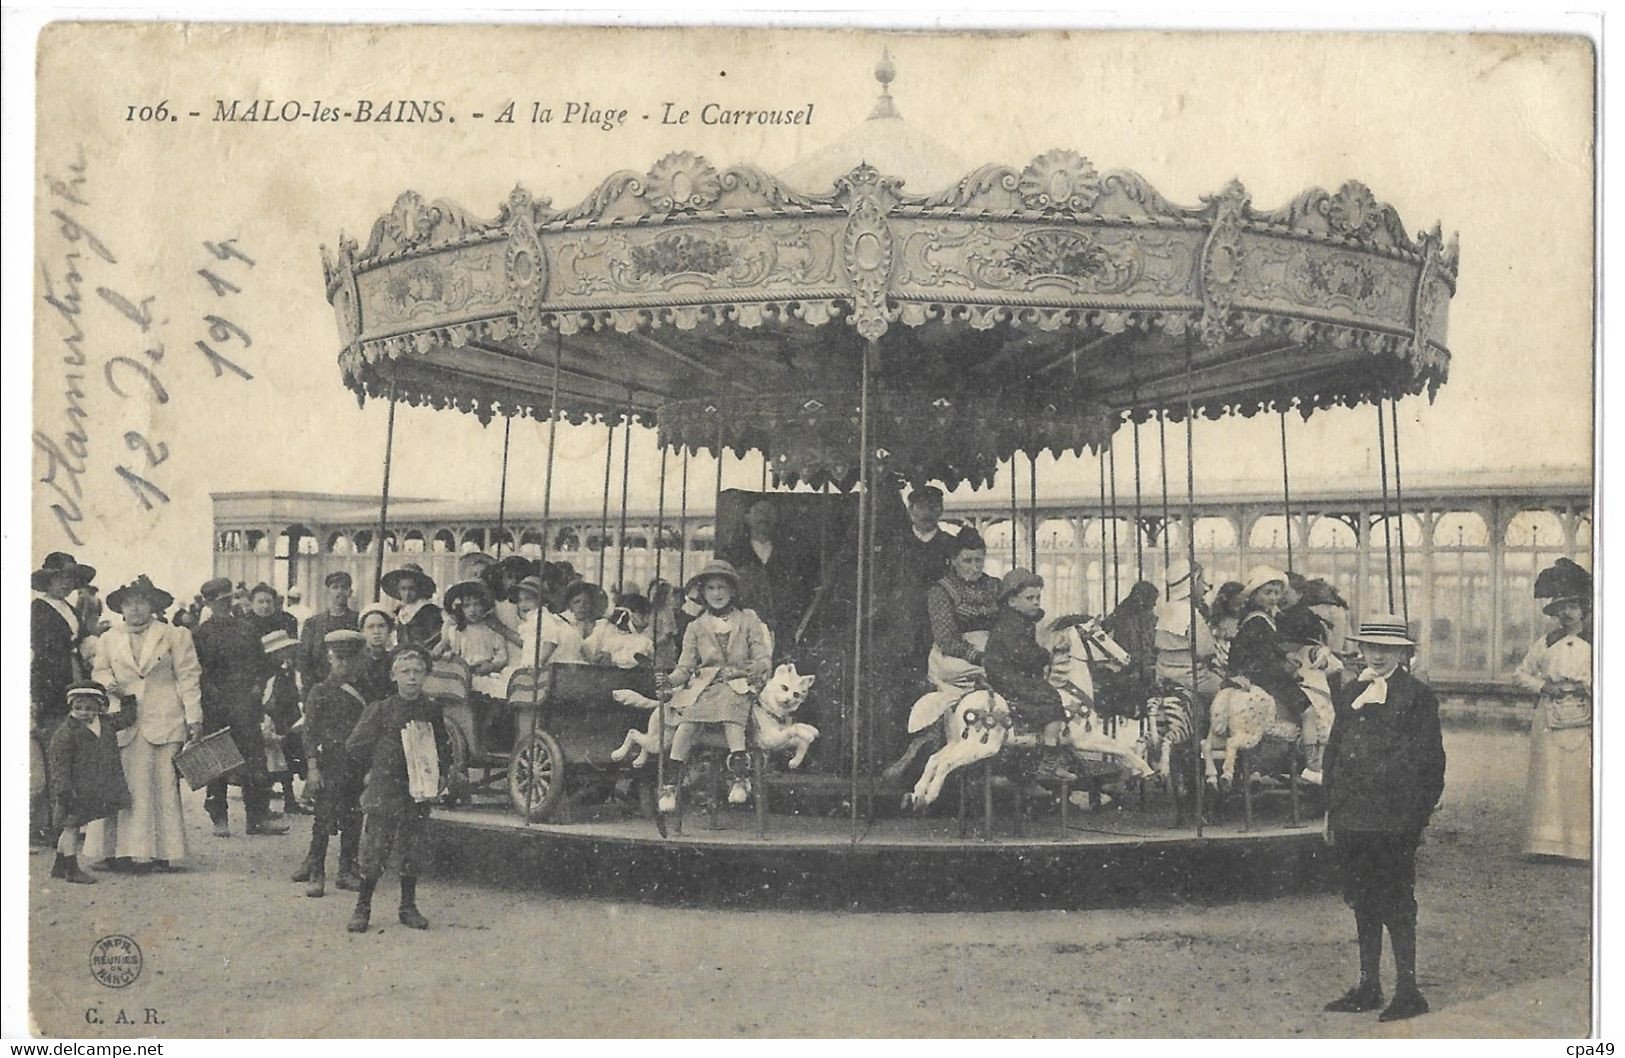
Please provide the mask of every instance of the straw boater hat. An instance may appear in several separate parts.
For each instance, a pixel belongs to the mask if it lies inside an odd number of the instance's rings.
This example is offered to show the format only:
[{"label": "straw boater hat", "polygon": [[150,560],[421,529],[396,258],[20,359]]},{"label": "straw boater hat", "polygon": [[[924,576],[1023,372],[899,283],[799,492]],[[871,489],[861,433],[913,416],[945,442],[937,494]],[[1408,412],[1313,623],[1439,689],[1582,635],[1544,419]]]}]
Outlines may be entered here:
[{"label": "straw boater hat", "polygon": [[155,586],[146,575],[142,574],[129,584],[117,588],[109,594],[106,601],[108,606],[112,611],[122,613],[124,603],[133,598],[148,598],[155,613],[167,611],[174,603],[173,596]]},{"label": "straw boater hat", "polygon": [[1576,602],[1591,606],[1593,595],[1593,575],[1570,559],[1560,558],[1536,577],[1535,592],[1536,599],[1551,599],[1543,609],[1548,616],[1556,616],[1558,610],[1565,605]]},{"label": "straw boater hat", "polygon": [[1022,567],[1015,567],[1005,574],[1000,584],[999,597],[1001,602],[1018,593],[1030,587],[1037,587],[1041,589],[1044,585],[1042,577]]},{"label": "straw boater hat", "polygon": [[431,599],[436,593],[437,587],[434,581],[415,563],[409,563],[384,575],[381,581],[382,590],[392,598],[399,598],[401,587],[409,581],[416,584],[420,599]]},{"label": "straw boater hat", "polygon": [[483,580],[473,579],[460,582],[446,591],[443,604],[448,611],[454,609],[471,597],[481,597],[489,608],[493,602],[493,594],[489,586]]},{"label": "straw boater hat", "polygon": [[94,698],[104,705],[108,704],[109,698],[107,691],[100,683],[88,680],[73,682],[66,690],[65,696],[70,705],[74,698],[85,697]]},{"label": "straw boater hat", "polygon": [[299,643],[294,639],[283,629],[277,629],[261,637],[262,652],[267,655],[274,654],[282,650],[298,647]]},{"label": "straw boater hat", "polygon": [[1410,638],[1408,627],[1403,617],[1389,613],[1369,616],[1363,620],[1358,632],[1348,634],[1347,638],[1351,641],[1368,643],[1375,645],[1409,647],[1414,648],[1417,644]]},{"label": "straw boater hat", "polygon": [[349,629],[339,629],[326,633],[323,640],[327,649],[341,656],[358,654],[363,648],[365,644],[365,638],[360,632]]},{"label": "straw boater hat", "polygon": [[47,587],[52,579],[59,575],[67,575],[73,578],[76,587],[82,587],[94,579],[96,570],[92,567],[78,563],[72,555],[64,552],[52,552],[47,555],[39,569],[33,571],[31,578],[32,590],[41,591]]},{"label": "straw boater hat", "polygon": [[1280,582],[1284,587],[1288,580],[1286,573],[1268,565],[1258,565],[1249,570],[1247,578],[1244,584],[1243,594],[1249,597],[1257,590],[1272,582]]},{"label": "straw boater hat", "polygon": [[719,559],[714,559],[689,580],[689,586],[701,585],[710,578],[720,577],[728,580],[735,592],[739,590],[740,583],[737,571],[733,564],[727,561]]}]

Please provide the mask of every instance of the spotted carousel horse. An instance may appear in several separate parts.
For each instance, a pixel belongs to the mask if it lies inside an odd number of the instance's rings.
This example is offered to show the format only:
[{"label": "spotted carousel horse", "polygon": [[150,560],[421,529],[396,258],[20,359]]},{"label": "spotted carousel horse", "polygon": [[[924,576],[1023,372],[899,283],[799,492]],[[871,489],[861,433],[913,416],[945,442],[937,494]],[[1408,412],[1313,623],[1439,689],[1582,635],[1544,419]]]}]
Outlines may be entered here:
[{"label": "spotted carousel horse", "polygon": [[[1296,652],[1298,681],[1311,705],[1301,717],[1294,715],[1268,692],[1242,677],[1235,677],[1214,697],[1208,738],[1203,741],[1203,758],[1206,762],[1207,778],[1222,792],[1235,783],[1238,755],[1256,749],[1266,737],[1292,744],[1308,752],[1312,763],[1317,763],[1315,750],[1322,748],[1331,726],[1332,698],[1328,674],[1340,666],[1328,649],[1315,645]],[[1215,776],[1214,754],[1222,756]]]},{"label": "spotted carousel horse", "polygon": [[995,756],[1006,747],[1064,747],[1076,753],[1100,753],[1118,761],[1136,778],[1155,774],[1132,744],[1109,733],[1096,709],[1092,664],[1119,670],[1131,661],[1126,652],[1104,631],[1098,618],[1077,615],[1058,619],[1051,627],[1051,663],[1047,679],[1060,693],[1065,718],[1034,732],[1017,731],[1007,701],[983,685],[957,698],[940,689],[919,700],[910,715],[909,733],[917,733],[940,720],[946,724],[946,744],[928,759],[919,781],[904,802],[916,809],[936,801],[948,776],[961,767]]},{"label": "spotted carousel horse", "polygon": [[[816,676],[799,674],[794,664],[781,664],[753,699],[747,732],[750,747],[769,755],[784,751],[792,754],[787,766],[793,769],[800,766],[813,742],[819,737],[819,730],[811,724],[795,722],[795,714],[807,698]],[[670,749],[678,724],[669,714],[670,705],[632,690],[615,690],[612,697],[619,703],[652,710],[646,731],[629,729],[621,746],[610,753],[611,760],[620,762],[637,749],[631,767],[644,767],[652,754]],[[721,738],[708,732],[700,738],[700,745],[722,744]],[[656,707],[665,712],[656,715]]]}]

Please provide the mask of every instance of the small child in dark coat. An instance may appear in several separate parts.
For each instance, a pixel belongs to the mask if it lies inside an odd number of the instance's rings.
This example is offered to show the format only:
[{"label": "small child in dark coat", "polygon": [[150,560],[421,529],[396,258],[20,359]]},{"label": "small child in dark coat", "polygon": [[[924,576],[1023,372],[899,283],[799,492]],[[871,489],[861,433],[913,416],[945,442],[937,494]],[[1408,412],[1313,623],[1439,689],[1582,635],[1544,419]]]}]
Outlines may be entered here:
[{"label": "small child in dark coat", "polygon": [[121,763],[115,731],[130,726],[136,718],[132,698],[117,713],[107,714],[108,694],[99,683],[85,681],[72,684],[67,691],[68,717],[58,726],[49,743],[48,757],[56,824],[60,829],[51,876],[79,884],[93,884],[97,879],[79,870],[78,855],[83,842],[82,828],[92,821],[112,816],[132,803]]},{"label": "small child in dark coat", "polygon": [[428,649],[412,642],[395,649],[391,670],[397,693],[366,706],[344,746],[356,767],[364,767],[366,777],[361,799],[364,821],[360,855],[361,886],[348,930],[359,933],[368,930],[372,894],[393,851],[397,856],[401,883],[400,922],[411,929],[428,929],[428,922],[415,903],[416,883],[425,849],[426,825],[432,801],[444,791],[451,764],[450,744],[440,705],[423,691],[431,663]]}]

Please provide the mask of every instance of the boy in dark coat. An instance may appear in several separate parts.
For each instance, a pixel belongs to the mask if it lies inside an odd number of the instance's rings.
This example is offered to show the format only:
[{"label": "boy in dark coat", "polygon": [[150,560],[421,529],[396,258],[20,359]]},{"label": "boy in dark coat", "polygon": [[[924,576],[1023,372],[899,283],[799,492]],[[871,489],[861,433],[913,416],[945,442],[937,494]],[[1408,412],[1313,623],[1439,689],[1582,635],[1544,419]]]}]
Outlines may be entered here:
[{"label": "boy in dark coat", "polygon": [[1040,729],[1049,723],[1064,721],[1065,715],[1060,694],[1046,679],[1051,656],[1037,641],[1036,626],[1044,615],[1038,601],[1044,580],[1030,571],[1017,567],[1006,574],[1000,586],[1001,610],[989,634],[983,660],[989,683],[993,690],[1007,701],[1011,711],[1024,728]]},{"label": "boy in dark coat", "polygon": [[361,882],[357,903],[348,926],[349,932],[365,932],[369,924],[372,894],[393,849],[398,856],[401,883],[400,922],[411,929],[429,928],[415,901],[416,883],[420,869],[430,804],[442,791],[451,764],[450,745],[440,705],[422,692],[431,663],[429,651],[420,644],[409,643],[395,649],[391,671],[397,687],[396,693],[367,706],[345,744],[352,759],[367,770],[361,805],[365,818],[360,858]]},{"label": "boy in dark coat", "polygon": [[341,890],[359,890],[361,882],[357,864],[362,830],[360,798],[364,770],[351,759],[345,745],[367,704],[357,679],[364,665],[364,637],[357,631],[340,629],[326,634],[328,677],[309,691],[304,711],[304,730],[307,758],[306,791],[315,798],[315,816],[309,848],[302,866],[293,874],[293,882],[307,882],[306,897],[323,897],[325,890],[325,864],[330,835],[340,835],[338,873],[334,884]]},{"label": "boy in dark coat", "polygon": [[79,870],[78,857],[84,824],[111,816],[132,803],[121,765],[120,753],[115,732],[131,725],[135,719],[133,700],[117,713],[103,715],[108,701],[105,689],[93,681],[73,682],[65,691],[69,714],[52,734],[48,753],[55,817],[60,830],[51,876],[79,884],[93,884],[97,879]]},{"label": "boy in dark coat", "polygon": [[1383,1005],[1379,976],[1384,926],[1392,942],[1397,981],[1393,1001],[1383,1010],[1379,1020],[1391,1021],[1426,1013],[1429,1008],[1416,983],[1415,956],[1417,907],[1414,896],[1415,857],[1422,833],[1443,790],[1446,764],[1435,692],[1403,668],[1415,645],[1402,618],[1392,614],[1365,620],[1358,635],[1348,637],[1359,644],[1365,668],[1334,699],[1335,719],[1325,753],[1328,838],[1336,848],[1343,878],[1345,900],[1355,913],[1361,964],[1360,983],[1325,1009],[1338,1012],[1366,1012]]}]

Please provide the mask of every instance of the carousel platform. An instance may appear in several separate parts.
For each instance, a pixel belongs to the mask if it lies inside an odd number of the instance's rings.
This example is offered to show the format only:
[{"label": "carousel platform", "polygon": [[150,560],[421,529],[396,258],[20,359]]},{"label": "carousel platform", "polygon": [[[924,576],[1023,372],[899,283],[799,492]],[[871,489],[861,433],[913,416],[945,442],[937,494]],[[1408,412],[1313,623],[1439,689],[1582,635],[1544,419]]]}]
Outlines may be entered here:
[{"label": "carousel platform", "polygon": [[988,833],[978,802],[963,823],[952,811],[943,817],[852,819],[850,815],[770,814],[764,821],[749,809],[688,812],[681,833],[662,837],[651,818],[610,807],[574,811],[569,822],[525,823],[519,815],[496,805],[436,810],[431,819],[439,870],[517,887],[539,887],[562,894],[724,906],[798,906],[885,910],[984,910],[1045,907],[1077,909],[1260,899],[1330,887],[1331,851],[1322,841],[1318,816],[1293,827],[1284,797],[1255,797],[1253,827],[1244,827],[1239,795],[1199,838],[1190,824],[1174,829],[1171,805],[1155,796],[1142,808],[1132,795],[1120,806],[1070,808],[1064,827],[1055,808],[1020,819],[1002,805]]}]

